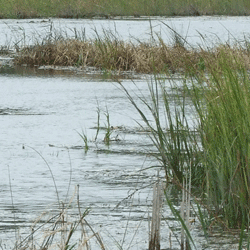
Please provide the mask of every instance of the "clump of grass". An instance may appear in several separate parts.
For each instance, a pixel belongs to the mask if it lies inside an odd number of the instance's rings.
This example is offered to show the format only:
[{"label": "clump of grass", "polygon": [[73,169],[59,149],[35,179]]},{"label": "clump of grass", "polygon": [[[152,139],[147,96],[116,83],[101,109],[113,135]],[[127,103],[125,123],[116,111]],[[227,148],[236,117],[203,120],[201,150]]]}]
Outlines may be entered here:
[{"label": "clump of grass", "polygon": [[[205,188],[205,192],[208,198],[208,203],[213,205],[215,217],[222,217],[223,224],[227,227],[241,228],[242,225],[248,226],[249,223],[250,191],[249,187],[250,183],[250,171],[249,167],[250,147],[250,121],[249,117],[250,103],[250,85],[249,76],[246,69],[234,54],[223,54],[216,64],[220,66],[220,72],[215,68],[212,69],[206,81],[205,94],[202,100],[196,96],[195,103],[200,122],[200,128],[202,144],[204,155],[203,163],[205,168]],[[231,63],[235,61],[238,65],[238,70],[233,69]],[[205,101],[205,107],[201,105],[201,101]]]},{"label": "clump of grass", "polygon": [[50,65],[88,67],[95,67],[102,70],[109,71],[131,71],[141,73],[168,73],[181,72],[187,75],[195,75],[204,71],[208,71],[216,67],[219,71],[221,66],[217,63],[224,54],[230,54],[234,59],[231,63],[233,69],[238,67],[237,61],[242,62],[246,68],[250,69],[250,52],[247,40],[245,47],[239,46],[221,45],[213,49],[207,50],[201,48],[197,49],[190,48],[186,48],[184,43],[177,36],[177,41],[172,45],[166,45],[163,40],[159,37],[155,43],[143,42],[126,42],[119,39],[113,34],[105,31],[102,39],[97,33],[96,39],[86,41],[85,39],[77,38],[74,39],[64,38],[62,36],[53,38],[50,36],[42,42],[31,47],[26,47],[21,50],[16,57],[14,62],[18,65],[24,64],[31,66]]},{"label": "clump of grass", "polygon": [[[173,183],[188,194],[187,206],[190,206],[190,194],[198,204],[197,215],[200,219],[206,236],[208,221],[213,221],[211,226],[217,223],[228,229],[235,228],[239,230],[240,246],[243,245],[244,230],[249,229],[250,195],[250,170],[249,166],[250,156],[250,120],[249,116],[250,104],[250,84],[248,66],[248,60],[241,48],[225,45],[217,48],[213,52],[216,57],[210,57],[209,52],[202,58],[207,68],[206,72],[193,70],[186,74],[194,78],[185,78],[183,84],[183,95],[178,97],[172,93],[167,92],[164,83],[155,76],[154,80],[149,83],[150,99],[140,98],[133,98],[129,92],[121,85],[128,98],[137,111],[150,133],[151,138],[159,153],[155,155],[165,172],[167,183]],[[189,127],[188,117],[185,111],[187,97],[193,101],[193,109],[197,117],[196,127]],[[182,215],[176,210],[171,202],[167,199],[169,205],[177,219],[181,222],[187,236],[187,245],[193,242],[188,226]],[[206,219],[201,211],[201,206],[205,208],[210,218]],[[199,188],[200,193],[196,199],[196,193],[190,191],[194,187]],[[183,185],[186,176],[190,176],[188,183],[188,188]],[[144,107],[148,110],[150,115],[145,116]]]},{"label": "clump of grass", "polygon": [[84,143],[84,147],[85,153],[89,150],[88,139],[86,132],[85,133],[82,129],[82,133],[78,132],[77,132],[79,136],[80,136]]},{"label": "clump of grass", "polygon": [[[17,65],[26,64],[30,66],[39,65],[49,65],[72,66],[76,65],[85,67],[92,66],[96,67],[97,69],[123,71],[132,71],[144,73],[148,73],[153,72],[154,64],[158,64],[157,68],[160,72],[166,68],[172,68],[173,61],[164,58],[163,52],[164,48],[157,47],[147,44],[140,44],[136,46],[122,41],[102,40],[98,40],[90,42],[84,42],[76,40],[60,40],[62,41],[57,41],[43,45],[38,45],[32,48],[26,48],[16,57],[15,62]],[[157,56],[159,54],[159,58],[155,59],[155,63],[153,63],[153,58]],[[172,55],[178,51],[172,51]]]},{"label": "clump of grass", "polygon": [[[159,80],[156,75],[154,79],[148,83],[150,98],[142,97],[133,98],[126,88],[120,83],[128,98],[139,114],[146,127],[141,124],[142,127],[149,131],[149,135],[153,143],[157,149],[157,154],[153,154],[161,165],[159,167],[165,171],[166,184],[165,193],[165,197],[168,205],[176,218],[180,223],[181,229],[181,234],[180,249],[191,249],[191,245],[195,247],[195,243],[191,235],[189,224],[191,205],[191,184],[197,188],[202,181],[199,177],[204,178],[203,168],[200,167],[202,153],[198,145],[198,132],[193,130],[189,125],[187,121],[186,108],[186,100],[188,92],[183,91],[181,96],[176,94],[174,88],[170,91],[166,88],[164,80]],[[152,226],[152,233],[150,241],[149,249],[160,249],[159,234],[159,228],[157,228],[160,219],[159,215],[154,215]],[[181,213],[177,210],[168,196],[167,191],[172,184],[182,191]],[[160,213],[159,199],[155,201],[159,213]],[[149,111],[149,115],[145,115],[147,110]],[[173,81],[173,87],[175,86]],[[194,181],[191,181],[193,177]]]},{"label": "clump of grass", "polygon": [[[161,167],[164,169],[167,181],[175,183],[178,187],[182,186],[182,182],[185,174],[191,163],[192,168],[196,168],[197,164],[199,164],[199,151],[196,147],[197,143],[196,134],[189,126],[185,114],[186,111],[185,106],[185,96],[177,96],[174,92],[170,93],[165,87],[164,80],[158,80],[156,76],[148,85],[150,93],[150,99],[143,97],[138,97],[139,101],[142,105],[135,101],[131,95],[124,86],[120,83],[128,98],[139,114],[146,126],[146,130],[150,132],[150,136],[158,152],[156,156],[157,160],[161,163]],[[143,106],[149,111],[150,116],[146,116]],[[198,170],[196,174],[200,173]],[[177,105],[174,107],[171,105]]]}]

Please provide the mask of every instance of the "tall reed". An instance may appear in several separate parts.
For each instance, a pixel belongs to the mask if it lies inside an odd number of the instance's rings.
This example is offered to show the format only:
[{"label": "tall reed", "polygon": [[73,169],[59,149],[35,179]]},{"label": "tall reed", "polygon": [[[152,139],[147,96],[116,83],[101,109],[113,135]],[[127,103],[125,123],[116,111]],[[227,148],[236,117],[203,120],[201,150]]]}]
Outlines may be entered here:
[{"label": "tall reed", "polygon": [[199,116],[200,124],[199,128],[204,154],[203,162],[205,170],[205,191],[209,205],[213,204],[214,214],[217,218],[221,216],[224,224],[228,227],[241,228],[242,224],[248,225],[249,221],[250,193],[250,170],[249,166],[250,154],[250,118],[249,114],[250,108],[250,82],[248,73],[245,68],[239,62],[238,70],[234,70],[230,64],[237,59],[229,54],[225,54],[218,60],[217,67],[211,67],[210,73],[206,78],[206,85],[203,90],[205,94],[202,100],[197,94],[197,86],[193,87],[194,93],[194,103]]},{"label": "tall reed", "polygon": [[[190,176],[191,187],[198,187],[200,192],[198,200],[195,193],[188,188],[189,200],[186,205],[190,207],[190,194],[199,203],[197,213],[206,235],[206,222],[201,210],[201,206],[205,207],[211,219],[228,229],[232,228],[241,229],[239,246],[243,246],[244,230],[249,228],[250,200],[250,169],[249,165],[250,157],[250,84],[249,73],[244,62],[237,54],[229,53],[222,49],[216,61],[211,62],[205,57],[207,71],[198,71],[186,72],[193,77],[183,80],[183,90],[179,96],[166,89],[166,81],[158,79],[156,75],[149,85],[150,98],[139,97],[135,99],[122,85],[122,87],[132,104],[138,112],[144,124],[150,131],[150,137],[159,152],[155,155],[165,172],[167,184],[171,182],[183,190],[187,190],[182,184],[186,175]],[[186,234],[188,241],[194,245],[192,238],[187,225],[180,213],[176,210],[167,196],[166,191],[166,199],[175,216],[181,223]],[[195,127],[191,128],[186,111],[186,100],[191,98],[196,119]],[[149,114],[144,108],[148,110]]]},{"label": "tall reed", "polygon": [[[164,80],[159,80],[155,74],[155,78],[150,82],[148,84],[150,95],[150,99],[147,97],[138,97],[139,101],[137,103],[125,87],[121,84],[122,87],[133,106],[135,107],[146,126],[146,130],[150,132],[150,137],[158,152],[155,156],[161,164],[161,166],[164,170],[166,175],[167,181],[176,183],[178,186],[182,186],[182,181],[186,171],[188,171],[189,167],[196,168],[199,163],[199,152],[197,146],[197,140],[195,132],[190,128],[186,118],[185,95],[184,91],[182,96],[178,96],[173,89],[171,94],[166,88]],[[141,108],[143,105],[149,111],[149,115],[146,115],[145,109]]]}]

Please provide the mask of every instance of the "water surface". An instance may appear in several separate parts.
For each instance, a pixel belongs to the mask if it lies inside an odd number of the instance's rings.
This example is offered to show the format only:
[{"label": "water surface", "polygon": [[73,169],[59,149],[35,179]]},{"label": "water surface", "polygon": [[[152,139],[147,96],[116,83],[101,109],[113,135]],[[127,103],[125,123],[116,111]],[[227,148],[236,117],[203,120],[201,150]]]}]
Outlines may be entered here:
[{"label": "water surface", "polygon": [[[118,87],[117,83],[100,79],[62,75],[35,75],[1,74],[0,79],[0,106],[1,168],[0,227],[3,242],[13,243],[15,239],[13,227],[18,226],[22,232],[27,230],[31,222],[50,206],[57,207],[57,197],[54,184],[48,164],[53,174],[60,200],[65,201],[68,195],[73,195],[76,184],[80,186],[80,198],[83,210],[89,206],[92,210],[88,218],[92,226],[99,228],[99,225],[115,237],[114,232],[118,230],[122,234],[128,218],[132,199],[125,199],[117,209],[113,209],[136,188],[137,189],[149,184],[156,177],[156,170],[140,171],[151,165],[153,160],[146,156],[152,144],[143,133],[135,134],[138,127],[135,121],[137,115],[124,94]],[[105,130],[101,130],[96,142],[91,142],[89,150],[86,154],[83,148],[84,143],[78,133],[85,132],[90,141],[94,139],[96,133],[97,119],[97,107],[101,110],[101,126],[105,127],[107,123],[106,117],[107,111],[110,115],[110,122],[115,128],[112,136],[119,137],[119,141],[112,142],[108,148],[103,141]],[[136,220],[130,220],[134,227],[137,221],[147,218],[148,207],[151,202],[151,187],[136,192],[135,207]],[[137,81],[137,86],[142,89],[143,94],[148,95],[145,81]],[[136,89],[132,81],[124,80],[123,84],[132,89]],[[118,224],[113,228],[114,222]],[[11,190],[13,196],[11,201]]]},{"label": "water surface", "polygon": [[240,16],[242,17],[219,17],[202,16],[200,17],[186,17],[166,18],[162,17],[135,19],[115,19],[107,20],[85,19],[32,19],[16,20],[0,19],[0,46],[16,46],[20,47],[24,45],[31,45],[49,36],[53,36],[81,37],[87,39],[97,38],[97,34],[102,37],[105,32],[109,31],[122,40],[130,40],[135,41],[138,39],[142,41],[151,41],[157,38],[159,34],[165,43],[173,43],[173,29],[184,38],[186,43],[194,47],[199,46],[211,47],[219,43],[235,43],[235,40],[242,41],[249,37],[249,31],[250,17]]}]

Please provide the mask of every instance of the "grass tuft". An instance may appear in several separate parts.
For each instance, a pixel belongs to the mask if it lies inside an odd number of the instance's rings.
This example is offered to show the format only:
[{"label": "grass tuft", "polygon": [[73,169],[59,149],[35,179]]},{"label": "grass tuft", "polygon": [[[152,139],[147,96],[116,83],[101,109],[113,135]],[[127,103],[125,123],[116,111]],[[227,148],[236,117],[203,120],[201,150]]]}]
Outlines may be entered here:
[{"label": "grass tuft", "polygon": [[[204,156],[203,163],[205,168],[206,182],[206,193],[210,202],[213,204],[215,217],[222,216],[226,227],[241,228],[242,224],[248,225],[248,218],[250,203],[250,191],[249,187],[250,183],[250,171],[249,167],[250,147],[250,121],[249,117],[250,99],[250,83],[248,73],[240,61],[236,58],[234,54],[224,54],[218,61],[217,66],[221,67],[219,72],[216,67],[212,67],[210,74],[207,78],[207,84],[204,97],[205,104],[205,108],[200,105],[197,98],[195,102],[200,121],[200,129]],[[232,69],[232,62],[238,63],[238,70]]]}]

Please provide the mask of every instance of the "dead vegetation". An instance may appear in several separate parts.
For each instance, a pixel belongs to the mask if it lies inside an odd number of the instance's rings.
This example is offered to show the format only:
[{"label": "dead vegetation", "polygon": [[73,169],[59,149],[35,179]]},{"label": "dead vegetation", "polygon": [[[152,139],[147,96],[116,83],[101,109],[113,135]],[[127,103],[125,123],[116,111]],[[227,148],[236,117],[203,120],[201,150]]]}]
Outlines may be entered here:
[{"label": "dead vegetation", "polygon": [[[22,238],[21,237],[17,240],[13,249],[24,250],[31,250],[38,249],[42,250],[55,249],[76,249],[91,250],[90,243],[94,241],[95,244],[98,249],[105,250],[104,244],[99,232],[94,231],[93,227],[87,222],[86,217],[89,213],[89,209],[85,209],[82,213],[80,206],[79,199],[79,186],[77,186],[75,193],[68,205],[61,204],[57,212],[48,211],[43,212],[39,218],[34,222],[31,228],[31,231],[26,237]],[[73,211],[72,213],[72,206],[76,208],[79,212]],[[74,201],[75,195],[77,196],[76,205]]]},{"label": "dead vegetation", "polygon": [[41,66],[41,65],[64,66],[95,67],[102,70],[129,71],[133,71],[139,73],[173,73],[178,72],[193,73],[200,71],[209,70],[210,66],[217,67],[220,58],[225,58],[224,55],[231,55],[227,58],[235,58],[235,60],[231,61],[232,67],[238,67],[239,62],[247,68],[250,69],[250,52],[247,47],[224,45],[219,46],[211,50],[201,49],[186,48],[182,45],[178,43],[172,46],[167,45],[162,41],[155,43],[151,43],[139,42],[135,43],[122,41],[117,39],[97,39],[89,41],[82,41],[78,39],[58,39],[60,40],[50,41],[30,47],[23,48],[16,57],[14,61],[16,65]]}]

